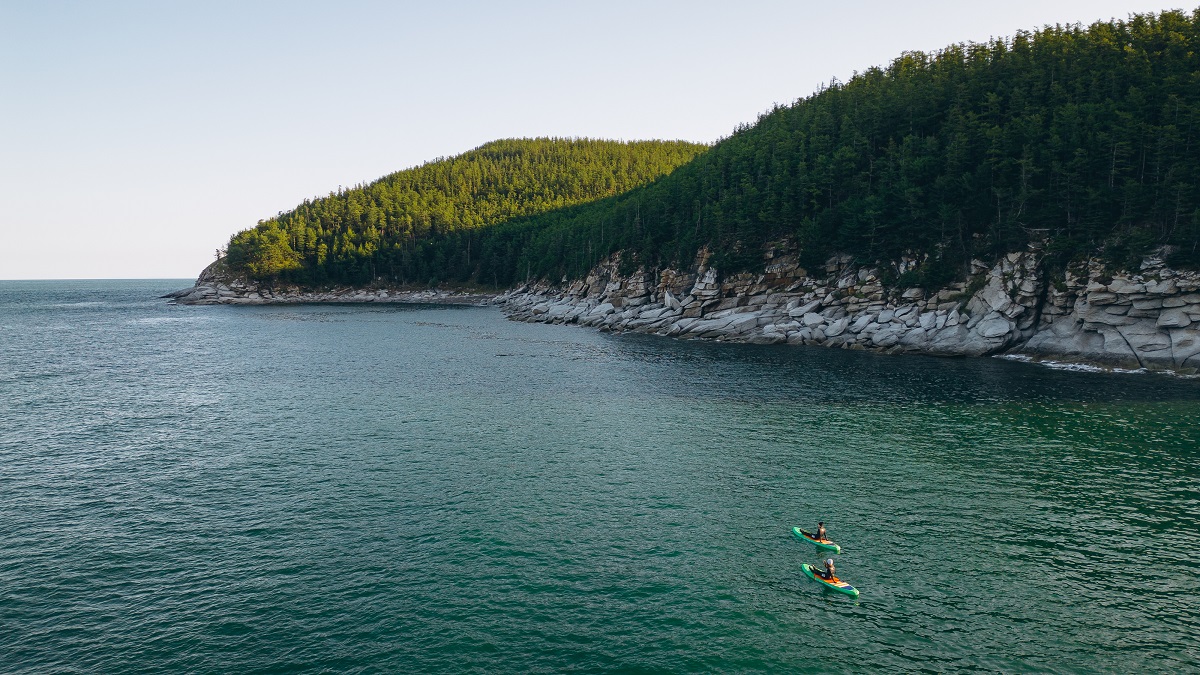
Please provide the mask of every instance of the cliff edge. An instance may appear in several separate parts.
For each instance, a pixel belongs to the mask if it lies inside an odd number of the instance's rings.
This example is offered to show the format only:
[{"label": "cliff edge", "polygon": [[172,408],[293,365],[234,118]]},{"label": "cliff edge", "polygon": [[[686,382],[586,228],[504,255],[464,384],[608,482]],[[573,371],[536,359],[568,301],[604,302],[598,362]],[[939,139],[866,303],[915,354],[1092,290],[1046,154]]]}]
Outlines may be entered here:
[{"label": "cliff edge", "polygon": [[[558,286],[544,283],[515,289],[501,295],[430,289],[336,287],[322,290],[272,286],[231,275],[220,259],[202,271],[194,287],[163,296],[179,304],[428,303],[479,304],[498,303],[510,318],[524,321],[580,325],[615,331],[634,331],[679,337],[767,344],[783,343],[948,356],[1010,355],[1024,358],[1193,374],[1200,372],[1200,271],[1171,269],[1160,256],[1145,259],[1137,271],[1111,272],[1095,260],[1050,273],[1040,248],[1010,253],[992,265],[973,260],[970,279],[936,290],[885,288],[883,269],[853,265],[849,257],[836,257],[814,272],[800,267],[795,252],[784,245],[768,251],[762,273],[723,276],[702,250],[690,269],[639,270],[622,275],[619,256],[603,261],[584,279]],[[901,260],[892,275],[914,268],[921,261]]]},{"label": "cliff edge", "polygon": [[[622,276],[617,259],[610,259],[593,269],[587,278],[559,288],[546,285],[516,289],[499,298],[511,319],[576,324],[610,330],[766,344],[785,343],[953,356],[1016,355],[1036,359],[1193,373],[1200,367],[1200,273],[1170,269],[1159,257],[1147,258],[1137,272],[1112,273],[1092,260],[1052,275],[1046,268],[1043,253],[1036,248],[1009,254],[993,265],[974,260],[970,279],[936,291],[885,288],[880,269],[855,266],[845,257],[831,259],[822,269],[811,272],[800,267],[793,251],[769,251],[763,273],[722,276],[702,251],[690,270],[641,270]],[[898,265],[900,274],[919,263],[906,259]]]}]

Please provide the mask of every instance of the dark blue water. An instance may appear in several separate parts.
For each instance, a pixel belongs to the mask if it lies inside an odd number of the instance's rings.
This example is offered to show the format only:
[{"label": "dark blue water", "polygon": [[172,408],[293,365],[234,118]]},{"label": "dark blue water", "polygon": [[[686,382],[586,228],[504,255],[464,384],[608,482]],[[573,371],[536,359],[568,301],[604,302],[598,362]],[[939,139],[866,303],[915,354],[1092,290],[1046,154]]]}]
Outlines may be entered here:
[{"label": "dark blue water", "polygon": [[[495,308],[328,306],[282,307],[174,307],[155,297],[185,282],[0,282],[0,672],[517,672],[634,670],[679,672],[1174,671],[1196,668],[1200,647],[1200,382],[1162,376],[1073,373],[990,359],[895,357],[812,348],[710,344],[505,321]],[[791,525],[814,526],[821,518],[842,547],[838,573],[862,591],[857,600],[823,589],[800,574],[798,565],[824,556],[790,537]]]}]

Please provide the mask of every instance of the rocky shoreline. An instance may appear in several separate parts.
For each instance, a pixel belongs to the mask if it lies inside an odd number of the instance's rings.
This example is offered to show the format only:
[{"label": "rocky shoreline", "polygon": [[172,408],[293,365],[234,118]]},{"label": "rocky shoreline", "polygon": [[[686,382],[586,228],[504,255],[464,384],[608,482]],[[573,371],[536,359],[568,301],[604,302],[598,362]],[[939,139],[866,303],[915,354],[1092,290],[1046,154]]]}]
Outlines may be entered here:
[{"label": "rocky shoreline", "polygon": [[[1010,253],[992,266],[975,260],[970,278],[932,293],[918,288],[890,289],[883,284],[881,270],[856,266],[847,258],[836,258],[814,273],[800,267],[794,253],[776,250],[768,253],[764,273],[722,277],[703,251],[690,270],[641,270],[622,277],[617,259],[606,261],[584,279],[561,287],[542,285],[511,290],[499,299],[511,319],[540,322],[574,324],[615,331],[634,331],[679,337],[771,344],[782,343],[951,356],[1005,356],[1132,369],[1151,369],[1195,375],[1200,366],[1200,273],[1169,269],[1160,258],[1147,259],[1138,272],[1110,274],[1095,260],[1050,278],[1040,249]],[[901,274],[919,263],[906,259],[897,266]]]},{"label": "rocky shoreline", "polygon": [[336,287],[322,290],[303,289],[296,286],[275,287],[257,283],[227,274],[219,261],[204,270],[193,287],[161,296],[177,304],[190,305],[214,305],[221,304],[246,305],[348,303],[449,304],[462,304],[481,305],[493,303],[498,296],[454,290],[429,289]]},{"label": "rocky shoreline", "polygon": [[[619,256],[602,262],[584,279],[558,286],[544,283],[517,288],[500,295],[430,289],[338,288],[323,290],[265,286],[227,275],[219,261],[203,271],[194,287],[162,296],[180,304],[424,303],[435,304],[499,304],[511,320],[589,326],[611,331],[633,331],[683,338],[770,344],[782,343],[948,356],[996,356],[1120,368],[1158,370],[1193,375],[1200,371],[1200,272],[1170,269],[1158,256],[1146,259],[1137,272],[1109,272],[1096,260],[1051,275],[1038,248],[1008,254],[992,265],[973,260],[970,278],[933,292],[884,284],[884,270],[854,265],[846,256],[829,260],[822,269],[810,271],[800,267],[795,252],[782,245],[765,253],[762,273],[723,276],[703,250],[689,269],[640,270],[622,275]],[[905,259],[889,272],[894,277],[916,267],[920,261]]]}]

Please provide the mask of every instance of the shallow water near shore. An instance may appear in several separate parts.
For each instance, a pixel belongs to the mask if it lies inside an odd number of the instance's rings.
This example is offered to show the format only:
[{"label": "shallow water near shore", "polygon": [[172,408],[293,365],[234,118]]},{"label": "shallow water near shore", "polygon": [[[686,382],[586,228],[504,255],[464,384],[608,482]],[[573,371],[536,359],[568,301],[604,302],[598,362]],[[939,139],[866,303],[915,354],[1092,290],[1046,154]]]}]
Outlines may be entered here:
[{"label": "shallow water near shore", "polygon": [[[171,307],[155,296],[187,285],[181,281],[0,282],[0,671],[411,672],[614,670],[847,672],[912,670],[1183,671],[1200,658],[1200,381],[1154,375],[1068,372],[999,359],[941,359],[810,348],[716,344],[506,321],[497,308],[398,306]],[[825,556],[790,536],[791,525],[814,526],[820,518],[843,549],[837,571],[863,593],[857,600],[823,589],[798,568]]]}]

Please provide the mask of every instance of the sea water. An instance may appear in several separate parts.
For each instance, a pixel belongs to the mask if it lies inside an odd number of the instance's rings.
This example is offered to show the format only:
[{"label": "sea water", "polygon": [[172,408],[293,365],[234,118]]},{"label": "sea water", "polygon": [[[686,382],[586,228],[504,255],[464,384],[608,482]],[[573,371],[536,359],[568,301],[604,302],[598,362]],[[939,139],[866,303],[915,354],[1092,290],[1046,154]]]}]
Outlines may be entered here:
[{"label": "sea water", "polygon": [[[547,672],[568,671],[770,672],[1021,671],[1173,671],[1196,667],[1200,649],[1200,382],[1160,375],[1063,372],[999,359],[940,359],[797,347],[720,344],[507,321],[496,307],[370,306],[173,307],[156,296],[186,285],[184,281],[0,282],[0,672]],[[862,591],[857,600],[825,589],[801,575],[800,565],[829,555],[791,537],[792,525],[814,528],[820,519],[841,547],[837,573]]]}]

